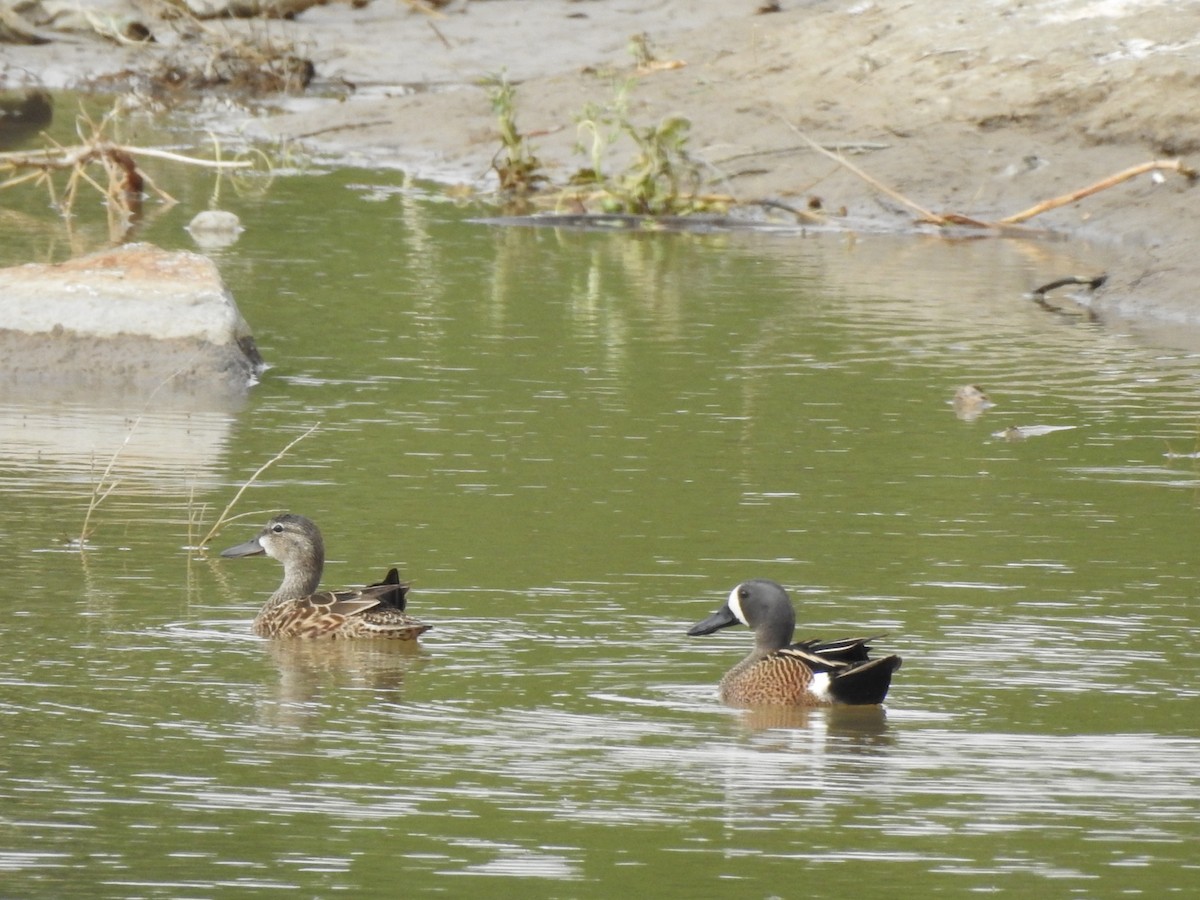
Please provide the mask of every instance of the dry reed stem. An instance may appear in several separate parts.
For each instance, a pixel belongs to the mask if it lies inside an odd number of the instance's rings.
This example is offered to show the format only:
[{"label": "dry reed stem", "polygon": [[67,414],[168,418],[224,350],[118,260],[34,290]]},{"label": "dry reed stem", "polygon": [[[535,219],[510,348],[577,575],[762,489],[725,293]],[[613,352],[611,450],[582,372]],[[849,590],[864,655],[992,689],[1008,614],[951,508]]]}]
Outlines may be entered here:
[{"label": "dry reed stem", "polygon": [[996,224],[1001,225],[1019,224],[1037,215],[1077,201],[1150,171],[1175,171],[1194,183],[1197,177],[1196,171],[1182,164],[1181,160],[1155,160],[1131,167],[1074,192],[1044,201],[1026,210],[999,220]]},{"label": "dry reed stem", "polygon": [[162,389],[173,379],[187,368],[195,358],[194,354],[181,367],[158,383],[148,397],[142,413],[134,420],[121,444],[113,453],[99,479],[93,488],[92,495],[81,530],[79,544],[81,552],[90,532],[89,525],[92,514],[120,483],[120,479],[115,479],[106,489],[103,484],[110,475],[119,457],[128,445],[141,421],[145,411],[158,393]]},{"label": "dry reed stem", "polygon": [[45,172],[39,170],[27,173],[23,175],[12,177],[6,181],[0,183],[0,191],[12,187],[18,186],[28,181],[41,179],[45,177]]},{"label": "dry reed stem", "polygon": [[243,494],[256,479],[271,466],[280,460],[298,443],[319,429],[321,423],[316,423],[289,443],[273,457],[258,468],[240,488],[218,517],[217,521],[196,546],[197,549],[202,549],[207,545],[226,522],[229,513],[239,500]]},{"label": "dry reed stem", "polygon": [[123,154],[133,157],[140,156],[157,158],[179,163],[218,169],[248,168],[254,165],[252,160],[205,160],[157,149],[110,143],[105,141],[88,141],[78,146],[67,147],[52,141],[54,145],[52,149],[41,151],[12,151],[0,153],[0,167],[12,169],[33,168],[40,170],[63,170],[106,157],[113,157]]},{"label": "dry reed stem", "polygon": [[920,214],[919,223],[942,227],[953,225],[984,229],[1006,230],[1014,229],[1035,216],[1077,201],[1150,171],[1175,171],[1192,182],[1197,181],[1198,173],[1178,160],[1157,160],[1133,166],[1079,190],[1044,201],[1019,213],[991,222],[983,221],[957,213],[935,214],[896,191],[883,184],[838,154],[832,152],[814,141],[784,118],[784,123],[814,150],[834,160],[877,190]]},{"label": "dry reed stem", "polygon": [[87,539],[91,532],[89,526],[92,515],[100,505],[116,488],[120,483],[120,479],[115,479],[105,488],[105,482],[110,475],[115,464],[121,453],[128,444],[141,421],[140,415],[133,423],[121,444],[111,456],[105,468],[93,488],[92,493],[82,526],[78,543],[81,551],[84,547]]},{"label": "dry reed stem", "polygon": [[876,190],[917,212],[926,220],[937,223],[943,218],[938,216],[891,188],[883,184],[849,161],[839,154],[832,152],[810,138],[796,126],[784,119],[784,123],[806,143],[813,150],[833,160],[866,182]]}]

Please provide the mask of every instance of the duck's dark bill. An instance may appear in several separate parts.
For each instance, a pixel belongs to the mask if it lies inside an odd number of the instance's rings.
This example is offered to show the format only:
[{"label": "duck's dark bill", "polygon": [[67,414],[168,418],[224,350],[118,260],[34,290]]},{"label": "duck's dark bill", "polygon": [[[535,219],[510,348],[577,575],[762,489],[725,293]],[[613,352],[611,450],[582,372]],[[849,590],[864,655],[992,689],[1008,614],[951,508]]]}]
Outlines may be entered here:
[{"label": "duck's dark bill", "polygon": [[691,627],[686,634],[690,636],[700,636],[710,634],[722,628],[738,624],[739,621],[727,605],[723,605],[720,609],[702,621]]},{"label": "duck's dark bill", "polygon": [[233,558],[263,554],[265,550],[256,538],[241,544],[226,549],[220,552],[220,557]]}]

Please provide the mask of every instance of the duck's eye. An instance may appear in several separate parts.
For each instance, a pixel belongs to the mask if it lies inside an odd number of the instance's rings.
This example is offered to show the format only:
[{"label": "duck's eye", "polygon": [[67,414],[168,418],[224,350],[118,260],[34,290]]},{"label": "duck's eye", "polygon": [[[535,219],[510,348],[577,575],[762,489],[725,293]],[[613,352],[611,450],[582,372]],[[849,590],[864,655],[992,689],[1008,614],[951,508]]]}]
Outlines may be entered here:
[{"label": "duck's eye", "polygon": [[741,588],[738,592],[739,599],[744,600],[748,598],[750,594],[749,590],[745,588]]},{"label": "duck's eye", "polygon": [[284,529],[283,525],[279,523],[276,523],[271,526],[271,531],[276,534],[280,534],[283,533]]}]

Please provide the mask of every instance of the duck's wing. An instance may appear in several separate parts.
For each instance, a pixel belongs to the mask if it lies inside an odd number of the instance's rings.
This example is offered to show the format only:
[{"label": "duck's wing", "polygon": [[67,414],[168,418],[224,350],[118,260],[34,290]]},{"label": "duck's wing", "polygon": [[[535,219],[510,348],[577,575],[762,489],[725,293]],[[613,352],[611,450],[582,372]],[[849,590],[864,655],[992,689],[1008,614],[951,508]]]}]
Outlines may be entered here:
[{"label": "duck's wing", "polygon": [[403,610],[407,586],[399,581],[398,572],[392,568],[383,581],[360,589],[318,592],[303,598],[296,598],[264,609],[254,623],[254,631],[261,636],[291,638],[386,638],[411,641],[431,627],[408,616]]},{"label": "duck's wing", "polygon": [[814,639],[799,642],[776,652],[780,655],[801,661],[815,673],[829,673],[829,693],[839,703],[855,705],[883,703],[889,689],[892,673],[901,667],[902,659],[897,654],[871,659],[869,643],[883,636],[876,635],[868,638],[851,638],[825,642]]},{"label": "duck's wing", "polygon": [[343,631],[347,622],[380,605],[382,596],[386,596],[395,589],[391,584],[370,587],[357,590],[323,591],[299,598],[295,598],[263,610],[255,623],[255,632],[267,636],[314,638],[333,636]]},{"label": "duck's wing", "polygon": [[409,616],[403,610],[408,586],[400,582],[396,570],[392,568],[382,582],[358,590],[325,592],[306,598],[314,606],[314,618],[322,621],[328,629],[328,633],[347,638],[386,638],[411,641],[432,627]]},{"label": "duck's wing", "polygon": [[830,641],[811,639],[795,643],[786,649],[800,653],[818,657],[828,666],[839,667],[845,664],[869,661],[870,642],[877,640],[885,635],[874,635],[866,638],[849,638]]}]

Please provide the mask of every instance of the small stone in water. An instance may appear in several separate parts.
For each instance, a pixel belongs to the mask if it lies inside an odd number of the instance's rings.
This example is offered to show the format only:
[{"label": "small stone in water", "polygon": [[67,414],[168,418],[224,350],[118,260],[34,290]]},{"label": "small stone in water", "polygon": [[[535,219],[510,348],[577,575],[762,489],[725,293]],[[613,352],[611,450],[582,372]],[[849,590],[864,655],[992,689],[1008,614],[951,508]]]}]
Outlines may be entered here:
[{"label": "small stone in water", "polygon": [[237,215],[231,212],[219,210],[206,210],[197,214],[185,228],[200,246],[226,246],[236,241],[243,230]]}]

